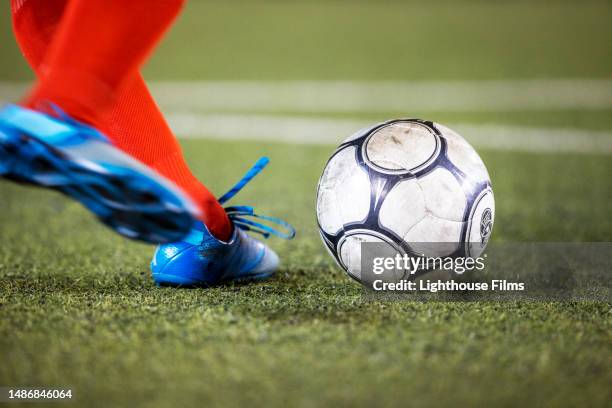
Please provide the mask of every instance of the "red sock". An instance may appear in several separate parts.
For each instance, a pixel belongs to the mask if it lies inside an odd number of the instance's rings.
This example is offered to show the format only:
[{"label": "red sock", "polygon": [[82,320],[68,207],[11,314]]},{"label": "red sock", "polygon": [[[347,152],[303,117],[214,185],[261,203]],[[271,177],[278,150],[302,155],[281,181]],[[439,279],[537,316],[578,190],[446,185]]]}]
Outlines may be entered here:
[{"label": "red sock", "polygon": [[26,103],[34,108],[43,101],[52,101],[77,118],[98,126],[102,124],[110,110],[116,102],[119,89],[129,79],[136,75],[140,66],[177,15],[182,5],[183,0],[158,0],[154,2],[143,0],[71,0],[66,3],[63,15],[40,66],[40,78]]},{"label": "red sock", "polygon": [[232,231],[232,226],[225,211],[211,192],[193,175],[184,159],[181,148],[151,95],[142,77],[138,74],[123,87],[118,98],[118,102],[111,111],[107,123],[107,133],[115,145],[154,169],[183,189],[201,209],[202,220],[213,235],[218,238],[225,241],[230,238]]},{"label": "red sock", "polygon": [[[53,101],[73,116],[101,128],[116,146],[151,167],[183,189],[202,210],[202,220],[216,237],[225,240],[231,235],[231,224],[224,210],[211,193],[193,176],[184,159],[179,145],[150,94],[137,69],[177,13],[182,1],[167,1],[155,3],[141,0],[120,1],[80,0],[12,0],[14,30],[22,52],[39,77],[39,83],[27,101],[31,107],[42,101]],[[109,58],[121,58],[121,64],[109,64]],[[156,18],[149,16],[153,12],[166,13],[166,18],[161,15]],[[104,9],[104,16],[102,20],[98,9]],[[112,41],[119,41],[120,47],[114,46]],[[119,20],[117,25],[112,24],[115,17]],[[151,24],[148,28],[140,28],[144,24]],[[148,17],[142,22],[141,13]],[[98,42],[104,44],[99,51]],[[152,3],[156,5],[155,10],[151,10]],[[89,44],[96,44],[91,50]]]}]

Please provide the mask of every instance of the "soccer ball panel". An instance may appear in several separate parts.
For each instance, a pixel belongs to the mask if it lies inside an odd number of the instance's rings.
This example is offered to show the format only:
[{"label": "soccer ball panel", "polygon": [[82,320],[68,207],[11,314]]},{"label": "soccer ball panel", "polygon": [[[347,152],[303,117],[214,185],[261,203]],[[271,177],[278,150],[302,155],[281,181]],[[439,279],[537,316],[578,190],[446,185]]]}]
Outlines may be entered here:
[{"label": "soccer ball panel", "polygon": [[467,203],[466,198],[461,185],[457,179],[447,170],[443,168],[438,168],[416,181],[421,188],[428,212],[437,217],[448,220],[457,221],[462,221]]},{"label": "soccer ball panel", "polygon": [[402,237],[419,221],[425,217],[426,213],[426,206],[422,191],[420,187],[415,179],[408,179],[400,182],[392,188],[385,198],[379,212],[379,222],[381,226],[393,232],[398,236]]},{"label": "soccer ball panel", "polygon": [[449,160],[463,172],[467,175],[468,179],[475,181],[489,181],[490,179],[486,168],[480,157],[474,149],[461,135],[442,125],[436,124],[436,127],[441,131],[442,135],[447,141],[447,153]]},{"label": "soccer ball panel", "polygon": [[417,122],[395,122],[377,129],[368,138],[364,147],[364,156],[369,163],[380,170],[394,172],[405,172],[412,171],[430,162],[436,155],[440,147],[438,137],[427,127]]},{"label": "soccer ball panel", "polygon": [[393,256],[391,255],[399,252],[390,240],[382,235],[371,231],[363,230],[352,232],[339,242],[338,247],[338,255],[343,266],[346,271],[355,278],[361,280],[361,243],[376,243],[383,244],[385,248],[382,255]]},{"label": "soccer ball panel", "polygon": [[367,216],[370,204],[370,183],[367,174],[358,164],[355,157],[356,147],[350,146],[337,153],[329,162],[320,181],[317,202],[317,215],[321,228],[326,232],[330,234],[338,232],[344,224],[364,220]]},{"label": "soccer ball panel", "polygon": [[481,255],[485,248],[491,235],[495,216],[495,206],[493,193],[491,189],[486,189],[475,199],[470,218],[468,222],[468,228],[466,238],[468,256],[477,257]]},{"label": "soccer ball panel", "polygon": [[[442,219],[428,213],[427,215],[405,234],[403,238],[411,248],[421,254],[432,257],[441,256],[448,256],[458,249],[463,225],[463,222],[459,222]],[[448,243],[443,245],[437,243]]]},{"label": "soccer ball panel", "polygon": [[453,142],[458,144],[462,144],[466,146],[471,147],[465,138],[463,138],[460,134],[449,128],[439,123],[434,124],[435,127],[447,141]]}]

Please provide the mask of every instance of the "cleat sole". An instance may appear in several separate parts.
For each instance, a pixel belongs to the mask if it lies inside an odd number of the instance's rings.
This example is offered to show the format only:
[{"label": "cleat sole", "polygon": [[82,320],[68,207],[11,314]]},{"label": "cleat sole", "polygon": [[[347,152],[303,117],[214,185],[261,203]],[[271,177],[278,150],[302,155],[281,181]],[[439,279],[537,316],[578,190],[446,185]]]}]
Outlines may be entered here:
[{"label": "cleat sole", "polygon": [[0,176],[16,182],[36,185],[58,191],[80,202],[97,216],[99,220],[120,234],[126,237],[152,243],[164,243],[178,241],[190,231],[194,221],[193,213],[186,207],[182,208],[179,204],[183,199],[161,183],[138,171],[130,168],[104,164],[80,158],[76,159],[58,148],[36,137],[11,130],[7,131],[0,130]]}]

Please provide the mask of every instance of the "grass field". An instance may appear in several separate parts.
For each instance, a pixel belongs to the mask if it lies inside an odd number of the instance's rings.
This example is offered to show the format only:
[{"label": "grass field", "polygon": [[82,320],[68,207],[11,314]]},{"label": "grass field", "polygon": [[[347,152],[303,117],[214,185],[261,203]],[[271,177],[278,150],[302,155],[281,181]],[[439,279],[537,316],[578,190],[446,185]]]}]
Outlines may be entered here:
[{"label": "grass field", "polygon": [[[580,302],[385,302],[364,300],[359,287],[335,266],[318,238],[314,209],[316,183],[333,145],[298,145],[280,142],[209,140],[204,134],[182,142],[193,171],[217,194],[224,193],[261,154],[271,157],[271,165],[233,201],[237,204],[254,204],[261,213],[282,217],[297,226],[298,236],[292,241],[270,240],[284,262],[277,276],[268,282],[191,290],[154,287],[147,270],[153,247],[125,240],[104,228],[77,204],[53,193],[0,181],[0,386],[72,387],[79,405],[109,406],[133,404],[138,406],[187,405],[222,406],[245,404],[276,406],[357,405],[414,406],[607,406],[612,398],[612,320],[610,303]],[[194,0],[144,72],[151,80],[297,80],[301,79],[400,80],[465,80],[551,78],[612,78],[612,55],[609,51],[612,10],[610,2],[443,2],[439,3],[297,2],[242,2],[232,5]],[[479,149],[491,175],[496,198],[496,222],[492,239],[498,242],[531,241],[612,241],[612,161],[608,152],[577,153],[523,152],[501,148]],[[273,111],[278,118],[290,115],[373,121],[402,115],[422,116],[442,122],[612,131],[612,106],[513,111],[319,112]],[[31,79],[10,37],[7,9],[0,17],[0,83]],[[258,113],[257,106],[237,113]]]}]

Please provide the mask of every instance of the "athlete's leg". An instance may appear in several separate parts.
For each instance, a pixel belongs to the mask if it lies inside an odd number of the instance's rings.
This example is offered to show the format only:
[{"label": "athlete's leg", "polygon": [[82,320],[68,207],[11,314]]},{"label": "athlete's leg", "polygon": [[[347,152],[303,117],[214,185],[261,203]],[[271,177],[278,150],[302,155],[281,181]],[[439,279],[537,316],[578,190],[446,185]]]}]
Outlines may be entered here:
[{"label": "athlete's leg", "polygon": [[22,53],[26,60],[38,77],[40,66],[54,36],[68,0],[11,0],[12,20],[15,37]]},{"label": "athlete's leg", "polygon": [[[236,227],[232,230],[231,238],[227,243],[221,242],[210,235],[208,230],[197,224],[189,235],[179,242],[160,247],[156,252],[151,266],[155,280],[159,284],[182,285],[207,285],[235,279],[260,279],[270,276],[278,266],[278,258],[269,248],[243,232],[247,230],[258,231],[266,236],[275,230],[247,219],[253,213],[251,207],[236,207],[230,213]],[[239,184],[223,197],[226,202],[231,197],[265,166],[266,161],[260,161]],[[280,221],[275,221],[289,228],[287,234],[279,234],[290,239],[293,235],[293,229]],[[130,93],[127,87],[119,93],[126,101],[130,100]],[[141,93],[132,97],[135,102],[145,94]],[[203,252],[199,249],[203,246],[209,249]],[[46,66],[43,65],[42,74],[45,75]],[[135,139],[139,138],[138,134],[134,134]],[[131,105],[140,106],[139,102]],[[270,217],[265,220],[274,221]]]},{"label": "athlete's leg", "polygon": [[34,108],[39,107],[43,102],[52,101],[72,116],[95,126],[100,127],[116,102],[120,88],[130,78],[136,75],[139,68],[178,13],[182,5],[183,0],[160,0],[153,2],[142,0],[72,0],[67,3],[61,20],[40,66],[38,82],[25,103]]},{"label": "athlete's leg", "polygon": [[[107,225],[124,236],[155,243],[174,241],[184,236],[191,228],[200,212],[190,198],[176,185],[116,146],[102,133],[103,123],[115,103],[123,82],[135,76],[139,65],[178,12],[182,1],[161,0],[154,2],[139,0],[124,2],[117,0],[72,0],[66,3],[54,35],[44,34],[38,38],[52,38],[38,68],[38,82],[24,106],[8,105],[0,110],[0,176],[20,183],[29,183],[61,192],[81,203]],[[23,10],[26,1],[15,1],[12,6],[17,15]],[[151,4],[155,5],[155,10],[145,10]],[[41,57],[39,45],[34,55]]]},{"label": "athlete's leg", "polygon": [[213,235],[222,240],[228,240],[232,231],[232,226],[224,209],[211,192],[193,175],[186,162],[179,144],[151,95],[142,77],[138,75],[123,87],[118,98],[118,102],[111,111],[107,122],[108,134],[115,145],[151,167],[180,187],[193,201],[199,207],[201,214],[201,219]]},{"label": "athlete's leg", "polygon": [[[128,78],[117,94],[116,101],[105,118],[100,119],[98,124],[110,138],[115,145],[142,162],[150,166],[182,188],[200,208],[202,215],[202,220],[216,237],[225,240],[230,236],[232,228],[225,212],[212,194],[193,176],[186,163],[178,143],[150,94],[139,73]],[[19,44],[24,55],[39,76],[42,64],[63,14],[67,0],[12,0],[14,30]]]}]

